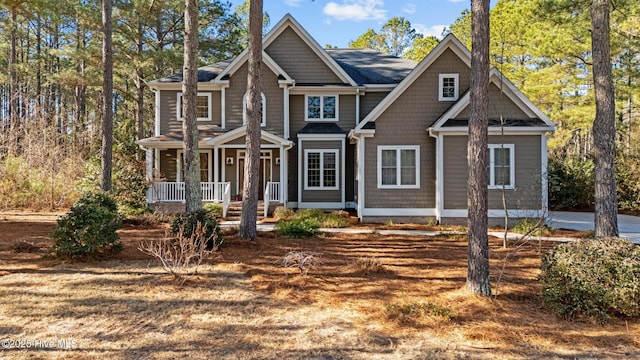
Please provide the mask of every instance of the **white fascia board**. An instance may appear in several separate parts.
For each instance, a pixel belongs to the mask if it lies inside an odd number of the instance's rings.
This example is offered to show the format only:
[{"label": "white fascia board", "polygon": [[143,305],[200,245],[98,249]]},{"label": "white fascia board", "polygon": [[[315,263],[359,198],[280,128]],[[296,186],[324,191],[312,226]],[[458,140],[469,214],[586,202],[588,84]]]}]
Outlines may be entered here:
[{"label": "white fascia board", "polygon": [[300,139],[309,140],[344,140],[346,136],[345,134],[306,134],[302,133],[304,134],[299,134],[296,136]]},{"label": "white fascia board", "polygon": [[396,88],[398,84],[365,84],[363,85],[365,93],[366,92],[384,92],[391,91],[395,88]]},{"label": "white fascia board", "polygon": [[417,79],[448,49],[451,49],[462,61],[470,67],[471,59],[471,54],[461,42],[450,33],[410,72],[408,76],[404,79],[365,117],[355,129],[360,130],[367,122],[374,121],[396,101],[413,83]]},{"label": "white fascia board", "polygon": [[328,94],[351,95],[357,95],[360,88],[341,85],[321,85],[311,86],[297,85],[289,89],[291,95],[300,95],[313,93],[316,94]]},{"label": "white fascia board", "polygon": [[[150,88],[156,90],[173,90],[182,91],[182,82],[173,82],[171,83],[161,83],[149,84]],[[213,83],[209,82],[199,82],[197,86],[198,91],[208,90],[210,91],[215,90],[219,90],[223,87],[218,84]]]},{"label": "white fascia board", "polygon": [[[499,127],[490,127],[488,131],[488,135],[538,135],[550,132],[552,130],[547,127],[505,127],[504,130]],[[468,127],[445,127],[447,128],[434,129],[432,128],[428,129],[432,134],[453,135],[468,135]]]}]

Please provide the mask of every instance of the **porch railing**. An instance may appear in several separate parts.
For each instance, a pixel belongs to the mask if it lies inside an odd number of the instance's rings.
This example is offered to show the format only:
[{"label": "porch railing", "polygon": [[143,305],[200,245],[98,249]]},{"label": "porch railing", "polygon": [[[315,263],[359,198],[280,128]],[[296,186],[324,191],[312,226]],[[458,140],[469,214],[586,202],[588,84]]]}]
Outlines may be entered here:
[{"label": "porch railing", "polygon": [[[155,182],[150,187],[150,202],[185,202],[185,193],[184,182]],[[229,182],[201,182],[201,195],[203,201],[220,203],[224,202],[224,196],[226,189],[230,184]]]},{"label": "porch railing", "polygon": [[268,182],[265,188],[264,197],[264,217],[268,217],[269,205],[270,202],[280,202],[280,182]]}]

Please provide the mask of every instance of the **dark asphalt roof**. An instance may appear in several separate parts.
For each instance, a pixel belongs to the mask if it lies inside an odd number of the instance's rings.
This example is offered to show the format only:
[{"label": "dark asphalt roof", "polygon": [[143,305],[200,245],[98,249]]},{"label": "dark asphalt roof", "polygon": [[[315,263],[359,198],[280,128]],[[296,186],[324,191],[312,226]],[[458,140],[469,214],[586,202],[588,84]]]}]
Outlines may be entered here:
[{"label": "dark asphalt roof", "polygon": [[309,123],[297,133],[301,134],[346,134],[346,131],[341,128],[335,123],[317,123]]},{"label": "dark asphalt roof", "polygon": [[361,84],[396,84],[402,81],[415,67],[417,63],[410,60],[397,57],[370,49],[352,49],[326,49],[327,53],[333,58],[356,83]]},{"label": "dark asphalt roof", "polygon": [[[209,82],[215,78],[230,64],[232,60],[228,60],[220,62],[214,64],[208,65],[198,68],[198,82]],[[155,81],[159,83],[178,83],[182,81],[183,77],[183,73],[177,73],[155,80]]]},{"label": "dark asphalt roof", "polygon": [[[418,64],[410,60],[400,58],[369,49],[326,49],[327,53],[331,56],[356,83],[360,85],[367,84],[396,84],[402,81],[411,71]],[[216,78],[234,59],[231,59],[198,68],[198,82],[208,82]],[[178,83],[182,81],[183,77],[183,73],[177,73],[155,80],[155,82],[162,83]],[[304,85],[299,82],[298,85]]]}]

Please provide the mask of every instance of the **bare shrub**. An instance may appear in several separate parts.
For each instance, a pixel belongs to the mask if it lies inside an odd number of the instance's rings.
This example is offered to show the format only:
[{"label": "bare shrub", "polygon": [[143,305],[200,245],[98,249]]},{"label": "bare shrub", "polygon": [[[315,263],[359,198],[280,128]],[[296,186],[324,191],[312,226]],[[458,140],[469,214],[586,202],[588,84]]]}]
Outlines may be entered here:
[{"label": "bare shrub", "polygon": [[379,259],[371,257],[360,257],[351,263],[352,268],[355,272],[367,274],[372,273],[387,273],[388,271]]},{"label": "bare shrub", "polygon": [[[206,226],[198,222],[195,229],[189,237],[185,235],[184,225],[181,225],[174,238],[170,238],[166,234],[164,239],[159,241],[155,240],[143,241],[138,244],[138,249],[143,252],[153,257],[161,264],[165,271],[173,275],[175,279],[184,284],[188,277],[197,273],[198,267],[206,257],[210,256],[219,248],[207,249],[207,243],[211,241],[216,242],[216,239],[211,239],[206,236],[208,231]],[[212,237],[216,235],[218,229],[214,229]]]},{"label": "bare shrub", "polygon": [[297,267],[302,275],[307,275],[309,270],[314,268],[322,263],[319,258],[318,254],[309,253],[301,251],[291,251],[285,255],[283,259],[282,266],[287,267],[285,268]]}]

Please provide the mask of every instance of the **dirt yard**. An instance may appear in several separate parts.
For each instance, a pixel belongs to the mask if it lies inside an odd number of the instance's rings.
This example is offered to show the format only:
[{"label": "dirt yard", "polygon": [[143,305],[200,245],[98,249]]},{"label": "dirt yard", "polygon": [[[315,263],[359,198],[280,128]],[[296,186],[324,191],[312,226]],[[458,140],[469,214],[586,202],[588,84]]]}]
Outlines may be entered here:
[{"label": "dirt yard", "polygon": [[[555,318],[542,308],[537,280],[541,254],[554,244],[533,242],[502,250],[500,239],[491,240],[492,286],[498,297],[487,299],[470,295],[463,289],[466,275],[466,241],[463,236],[422,237],[328,234],[308,239],[291,239],[264,232],[256,243],[247,243],[228,233],[222,251],[200,268],[199,274],[180,286],[149,257],[137,250],[137,241],[162,238],[167,225],[125,225],[120,233],[125,250],[110,261],[64,262],[42,258],[51,243],[47,235],[55,223],[55,215],[0,215],[0,359],[83,359],[87,358],[138,359],[209,358],[242,359],[513,359],[640,358],[640,322],[619,320],[603,326],[580,320],[569,322]],[[314,254],[320,263],[305,276],[295,269],[282,267],[283,257],[292,250]]]}]

